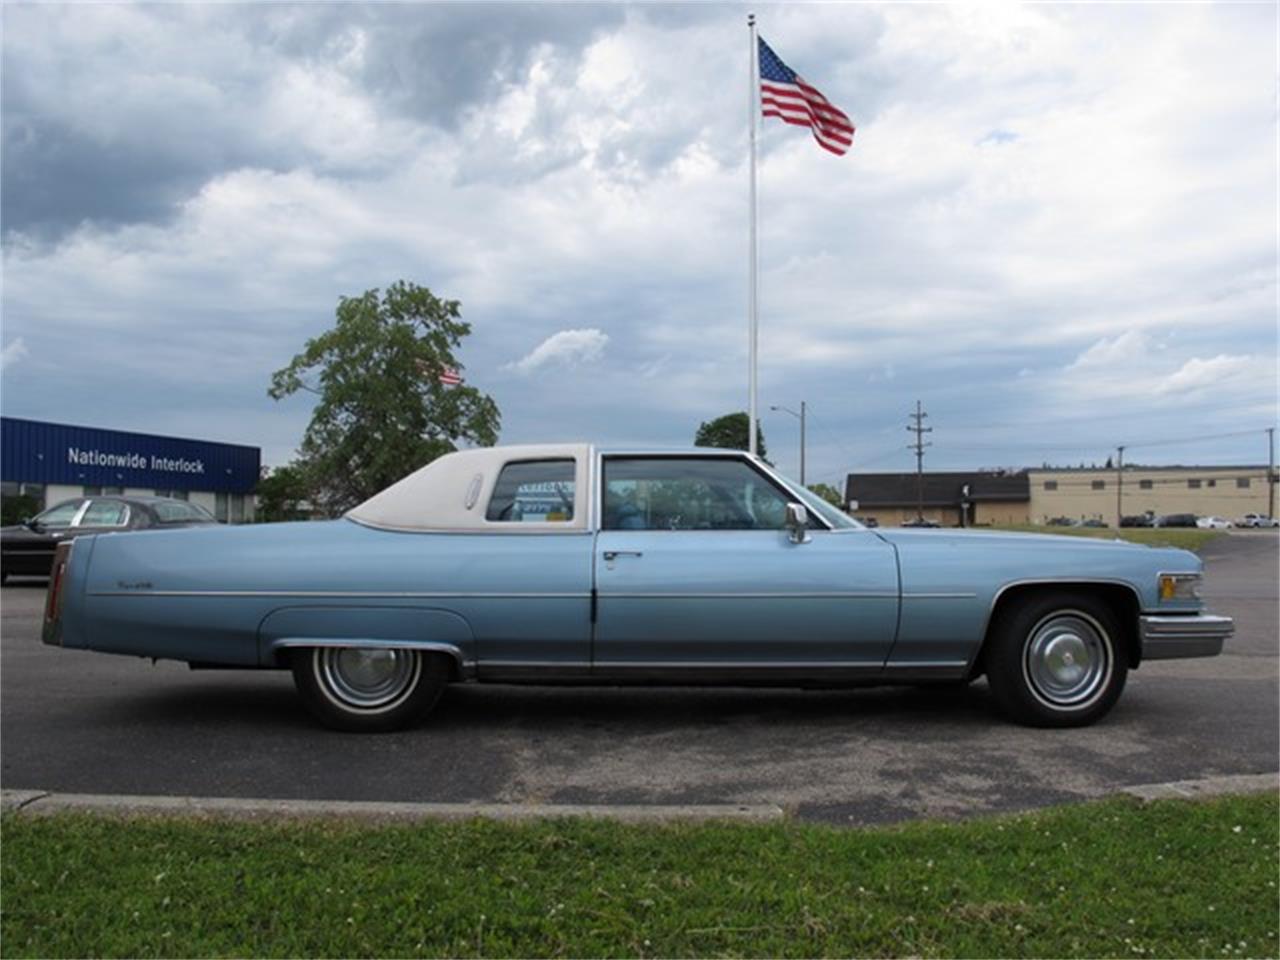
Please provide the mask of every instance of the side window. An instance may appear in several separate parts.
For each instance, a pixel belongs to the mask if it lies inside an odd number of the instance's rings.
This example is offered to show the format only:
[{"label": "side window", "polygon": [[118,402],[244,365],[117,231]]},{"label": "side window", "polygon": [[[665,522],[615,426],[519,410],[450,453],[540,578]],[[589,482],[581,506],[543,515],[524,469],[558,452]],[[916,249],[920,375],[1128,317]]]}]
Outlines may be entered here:
[{"label": "side window", "polygon": [[737,458],[683,458],[605,459],[603,529],[627,530],[730,530],[783,529],[787,496],[748,464]]},{"label": "side window", "polygon": [[118,501],[104,500],[93,500],[76,526],[94,527],[123,526],[128,521],[128,506]]},{"label": "side window", "polygon": [[571,459],[512,462],[505,465],[498,478],[486,511],[486,520],[501,522],[570,522],[574,516],[575,482],[575,462]]}]

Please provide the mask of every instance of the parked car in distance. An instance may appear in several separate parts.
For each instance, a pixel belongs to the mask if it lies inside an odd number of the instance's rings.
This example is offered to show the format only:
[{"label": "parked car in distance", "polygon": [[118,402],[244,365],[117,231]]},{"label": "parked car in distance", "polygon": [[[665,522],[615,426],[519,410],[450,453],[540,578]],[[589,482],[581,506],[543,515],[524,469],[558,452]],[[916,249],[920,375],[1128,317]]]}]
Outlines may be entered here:
[{"label": "parked car in distance", "polygon": [[880,526],[878,518],[869,516],[867,517],[860,518],[860,522],[867,528],[877,528]]},{"label": "parked car in distance", "polygon": [[1082,521],[1079,526],[1087,528],[1107,528],[1108,524],[1100,519],[1096,518],[1093,518]]},{"label": "parked car in distance", "polygon": [[703,448],[680,452],[603,449],[580,443],[470,449],[439,458],[334,520],[92,535],[58,545],[46,602],[42,640],[53,646],[187,662],[194,668],[290,669],[303,702],[322,723],[344,730],[375,731],[402,727],[429,711],[448,682],[809,686],[965,683],[985,674],[995,703],[1013,720],[1059,728],[1093,723],[1114,706],[1130,672],[1146,660],[1217,655],[1234,628],[1231,619],[1207,613],[1197,593],[1203,563],[1190,552],[1100,539],[959,530],[868,529],[747,452]]},{"label": "parked car in distance", "polygon": [[1060,516],[1058,517],[1050,518],[1045,525],[1052,526],[1058,526],[1069,527],[1078,525],[1078,521],[1064,516]]},{"label": "parked car in distance", "polygon": [[1200,517],[1196,522],[1196,526],[1201,529],[1230,529],[1234,527],[1234,523],[1219,517],[1213,516]]},{"label": "parked car in distance", "polygon": [[1145,514],[1141,515],[1129,515],[1121,517],[1120,527],[1143,528],[1149,528],[1154,527],[1156,518],[1151,514]]},{"label": "parked car in distance", "polygon": [[1273,528],[1280,527],[1280,520],[1267,515],[1255,513],[1247,513],[1237,522],[1236,526],[1247,528]]},{"label": "parked car in distance", "polygon": [[0,580],[6,581],[11,576],[49,576],[57,545],[84,535],[141,530],[175,529],[195,525],[216,524],[215,518],[200,506],[186,501],[170,498],[108,495],[77,498],[59,503],[22,523],[0,529]]},{"label": "parked car in distance", "polygon": [[940,528],[940,524],[933,520],[926,518],[914,518],[902,522],[900,527],[911,528]]},{"label": "parked car in distance", "polygon": [[1195,514],[1185,513],[1179,514],[1171,514],[1158,517],[1154,525],[1158,527],[1173,527],[1192,528],[1196,527],[1198,518]]}]

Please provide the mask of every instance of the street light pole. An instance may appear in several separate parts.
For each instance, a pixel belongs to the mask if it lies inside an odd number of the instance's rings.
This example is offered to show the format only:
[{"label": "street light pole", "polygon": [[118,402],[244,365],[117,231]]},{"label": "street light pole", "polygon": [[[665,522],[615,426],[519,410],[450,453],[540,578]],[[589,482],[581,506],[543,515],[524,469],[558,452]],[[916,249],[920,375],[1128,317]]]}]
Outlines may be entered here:
[{"label": "street light pole", "polygon": [[802,399],[800,407],[800,480],[801,486],[805,486],[806,426],[806,402]]},{"label": "street light pole", "polygon": [[787,407],[780,405],[771,405],[769,410],[785,412],[799,419],[800,431],[799,478],[801,485],[805,487],[806,467],[806,430],[807,402],[802,400],[799,413]]}]

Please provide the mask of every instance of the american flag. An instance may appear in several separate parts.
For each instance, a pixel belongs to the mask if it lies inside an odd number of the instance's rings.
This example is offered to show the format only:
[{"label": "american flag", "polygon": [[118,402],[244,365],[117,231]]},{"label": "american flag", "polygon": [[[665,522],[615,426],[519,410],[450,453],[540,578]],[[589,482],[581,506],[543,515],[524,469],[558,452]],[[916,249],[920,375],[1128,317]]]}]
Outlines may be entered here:
[{"label": "american flag", "polygon": [[[437,376],[438,382],[447,386],[456,386],[461,385],[463,381],[463,377],[456,369],[447,367],[441,369]],[[429,376],[432,372],[432,367],[425,360],[417,360],[416,365],[419,371],[423,374]]]},{"label": "american flag", "polygon": [[762,38],[758,38],[762,112],[764,117],[776,117],[789,124],[810,127],[814,137],[820,146],[837,155],[844,155],[851,145],[855,129],[848,116],[833,105],[815,88],[809,85],[780,59]]}]

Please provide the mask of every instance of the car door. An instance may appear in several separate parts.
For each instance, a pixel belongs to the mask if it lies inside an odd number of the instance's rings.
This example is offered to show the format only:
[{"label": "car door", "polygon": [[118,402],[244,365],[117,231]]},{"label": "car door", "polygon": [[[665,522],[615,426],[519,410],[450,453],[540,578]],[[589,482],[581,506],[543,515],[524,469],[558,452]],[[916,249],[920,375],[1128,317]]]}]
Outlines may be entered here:
[{"label": "car door", "polygon": [[729,669],[747,672],[810,671],[835,667],[878,674],[894,641],[898,612],[898,574],[893,548],[867,529],[829,530],[816,517],[808,542],[794,543],[784,528],[786,505],[794,497],[744,457],[714,456],[604,457],[601,472],[601,527],[595,546],[596,619],[592,663],[597,674]]}]

